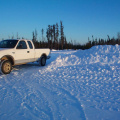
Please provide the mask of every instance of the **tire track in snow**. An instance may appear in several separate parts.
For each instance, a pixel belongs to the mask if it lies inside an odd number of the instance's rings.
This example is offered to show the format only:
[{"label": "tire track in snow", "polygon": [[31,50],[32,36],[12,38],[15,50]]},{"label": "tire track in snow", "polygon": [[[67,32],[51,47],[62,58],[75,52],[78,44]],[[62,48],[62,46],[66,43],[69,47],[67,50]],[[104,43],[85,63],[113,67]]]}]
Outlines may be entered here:
[{"label": "tire track in snow", "polygon": [[21,104],[22,108],[25,112],[25,114],[27,109],[27,113],[31,116],[32,119],[48,119],[53,120],[53,116],[51,110],[50,106],[49,108],[49,104],[48,102],[44,96],[43,92],[42,94],[42,89],[41,85],[37,83],[37,80],[33,81],[30,82],[32,83],[27,83],[28,93],[23,99]]},{"label": "tire track in snow", "polygon": [[32,119],[36,119],[34,118],[39,119],[48,119],[53,120],[53,116],[50,108],[48,103],[41,92],[36,90],[36,91],[27,96],[26,95],[26,99],[25,97],[22,103],[22,107],[23,107],[25,111],[27,108],[28,114],[30,114],[32,118]]},{"label": "tire track in snow", "polygon": [[72,106],[76,106],[76,109],[77,107],[80,112],[80,116],[79,120],[81,119],[82,120],[86,120],[86,117],[81,103],[77,98],[70,94],[67,90],[60,88],[59,87],[60,90],[58,91],[61,91],[65,94],[71,98],[69,99],[72,99],[76,102],[72,104],[74,105]]},{"label": "tire track in snow", "polygon": [[76,98],[67,91],[65,89],[57,87],[55,89],[55,86],[51,86],[51,89],[46,87],[47,86],[40,86],[40,92],[44,97],[46,102],[47,101],[49,104],[49,106],[53,115],[53,119],[58,120],[65,119],[74,120],[72,119],[79,120],[86,120],[85,114],[81,104],[80,101],[76,100],[78,99]]}]

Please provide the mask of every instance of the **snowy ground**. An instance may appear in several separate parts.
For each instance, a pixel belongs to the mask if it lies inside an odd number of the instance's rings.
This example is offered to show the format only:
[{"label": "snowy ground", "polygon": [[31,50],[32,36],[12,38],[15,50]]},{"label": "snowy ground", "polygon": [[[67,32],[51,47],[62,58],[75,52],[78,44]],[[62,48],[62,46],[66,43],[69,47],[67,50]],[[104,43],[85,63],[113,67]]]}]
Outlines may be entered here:
[{"label": "snowy ground", "polygon": [[46,66],[40,67],[36,64],[30,63],[32,64],[23,65],[14,67],[13,71],[8,75],[0,75],[0,120],[120,120],[120,46],[117,45],[113,46],[97,46],[90,49],[82,51],[83,50],[73,51],[69,50],[63,51],[52,51],[51,58],[47,62]]}]

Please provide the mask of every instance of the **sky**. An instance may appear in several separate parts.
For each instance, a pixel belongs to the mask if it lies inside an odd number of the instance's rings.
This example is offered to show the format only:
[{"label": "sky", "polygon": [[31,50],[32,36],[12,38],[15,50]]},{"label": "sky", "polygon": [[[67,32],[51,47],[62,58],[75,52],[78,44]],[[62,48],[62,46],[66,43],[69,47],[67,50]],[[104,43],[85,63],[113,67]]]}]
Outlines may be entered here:
[{"label": "sky", "polygon": [[42,29],[44,29],[44,36],[46,36],[46,30],[48,26],[48,25],[52,25],[58,23],[60,26],[60,21],[62,21],[64,26],[64,33],[67,39],[67,41],[75,41],[81,43],[79,44],[84,44],[89,41],[88,40],[88,36],[91,41],[92,39],[92,35],[95,39],[104,38],[102,39],[107,39],[107,35],[109,35],[111,39],[112,37],[117,38],[117,33],[120,32],[120,0],[0,0],[0,40],[5,39],[11,38],[13,35],[15,39],[16,38],[18,32],[18,37],[22,38],[23,37],[26,39],[32,39],[32,32],[36,29],[38,33],[38,40],[40,40],[42,35],[41,30]]}]

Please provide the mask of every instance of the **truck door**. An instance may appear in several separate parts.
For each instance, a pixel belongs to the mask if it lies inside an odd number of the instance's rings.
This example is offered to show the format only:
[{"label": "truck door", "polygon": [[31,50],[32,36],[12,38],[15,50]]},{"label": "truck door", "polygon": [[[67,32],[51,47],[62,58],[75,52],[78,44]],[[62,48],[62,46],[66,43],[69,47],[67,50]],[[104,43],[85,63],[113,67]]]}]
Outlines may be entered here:
[{"label": "truck door", "polygon": [[19,42],[16,48],[15,55],[16,56],[15,59],[15,64],[18,64],[25,63],[29,62],[29,55],[28,48],[26,42],[27,41],[22,40],[20,41]]}]

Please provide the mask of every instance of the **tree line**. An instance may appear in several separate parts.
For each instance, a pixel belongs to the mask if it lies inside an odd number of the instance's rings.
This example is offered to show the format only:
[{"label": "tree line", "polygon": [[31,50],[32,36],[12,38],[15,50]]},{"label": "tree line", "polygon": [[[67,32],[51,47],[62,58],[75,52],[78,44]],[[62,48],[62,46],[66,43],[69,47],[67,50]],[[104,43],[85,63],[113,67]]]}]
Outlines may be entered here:
[{"label": "tree line", "polygon": [[[47,48],[59,50],[68,49],[88,49],[96,45],[112,45],[119,44],[120,46],[120,33],[118,33],[118,38],[115,39],[114,37],[112,38],[109,37],[109,35],[107,35],[107,39],[103,39],[99,38],[100,39],[94,39],[94,37],[92,34],[91,41],[89,37],[88,38],[88,42],[82,45],[81,44],[76,42],[74,39],[74,41],[70,40],[72,41],[67,41],[66,37],[64,33],[64,28],[63,23],[64,22],[60,21],[60,25],[57,23],[52,25],[48,25],[47,30],[46,28],[46,32],[43,28],[41,31],[41,38],[42,39],[38,40],[38,33],[36,29],[32,32],[32,40],[35,46],[35,48]],[[21,39],[18,36],[18,32],[17,35],[17,39]],[[11,38],[14,39],[14,34]],[[46,34],[46,36],[43,35]],[[24,37],[21,38],[24,39]],[[10,38],[10,36],[8,37]]]},{"label": "tree line", "polygon": [[108,34],[107,37],[109,38],[105,39],[99,39],[101,38],[97,39],[98,38],[94,39],[94,38],[92,35],[92,40],[89,39],[89,37],[88,37],[88,41],[83,47],[83,49],[88,49],[92,47],[92,46],[101,45],[116,45],[116,44],[120,45],[120,33],[118,33],[118,38],[113,38],[115,37],[111,38],[110,38]]},{"label": "tree line", "polygon": [[107,35],[107,39],[103,39],[99,38],[100,39],[94,39],[94,37],[92,34],[92,39],[90,40],[89,36],[88,38],[88,42],[86,44],[82,45],[80,43],[76,43],[76,41],[72,41],[72,40],[68,42],[64,33],[64,28],[63,23],[64,22],[60,21],[60,25],[59,27],[58,23],[52,25],[48,25],[46,32],[46,35],[47,41],[43,35],[44,33],[44,29],[41,30],[42,34],[42,40],[38,41],[37,38],[37,30],[33,31],[33,38],[32,40],[35,45],[36,48],[45,48],[47,47],[51,49],[61,50],[66,49],[88,49],[96,45],[112,45],[119,44],[120,46],[120,33],[118,33],[118,38],[115,39],[114,37],[112,38],[109,37],[109,35]]}]

